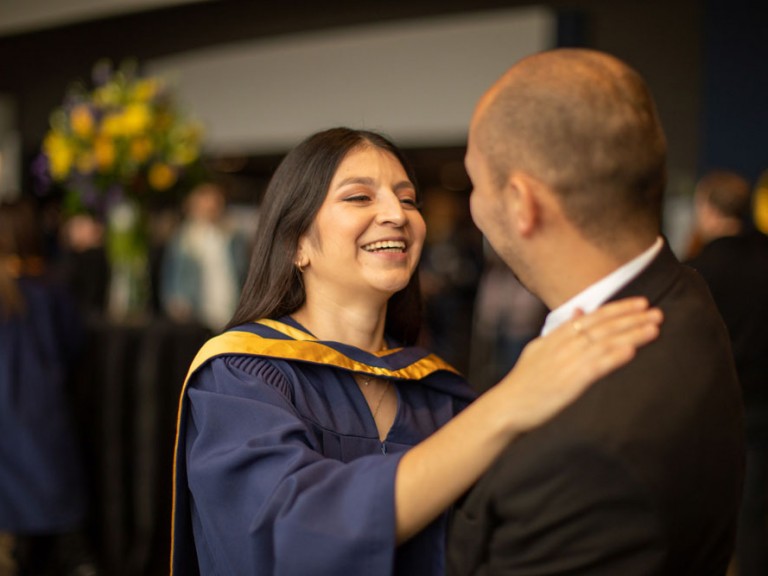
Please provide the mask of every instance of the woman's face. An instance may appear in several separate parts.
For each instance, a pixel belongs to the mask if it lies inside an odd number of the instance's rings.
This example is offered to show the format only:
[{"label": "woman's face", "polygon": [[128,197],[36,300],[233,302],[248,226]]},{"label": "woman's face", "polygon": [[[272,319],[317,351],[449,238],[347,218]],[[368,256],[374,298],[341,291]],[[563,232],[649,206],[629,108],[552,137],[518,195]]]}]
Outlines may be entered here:
[{"label": "woman's face", "polygon": [[317,295],[350,304],[361,297],[366,298],[374,293],[388,297],[406,286],[415,270],[421,253],[426,231],[424,221],[416,205],[416,191],[400,162],[389,152],[370,146],[361,146],[350,151],[340,164],[332,180],[326,197],[308,233],[300,239],[296,259],[304,269],[304,282],[308,298]]}]

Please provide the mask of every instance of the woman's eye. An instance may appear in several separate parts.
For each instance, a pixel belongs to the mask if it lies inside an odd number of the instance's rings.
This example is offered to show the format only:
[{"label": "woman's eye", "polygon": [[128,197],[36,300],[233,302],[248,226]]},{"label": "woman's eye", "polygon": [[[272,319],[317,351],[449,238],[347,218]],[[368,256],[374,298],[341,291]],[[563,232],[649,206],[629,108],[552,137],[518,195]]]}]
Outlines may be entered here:
[{"label": "woman's eye", "polygon": [[345,198],[344,201],[349,202],[363,202],[368,201],[371,199],[369,195],[365,194],[355,194]]},{"label": "woman's eye", "polygon": [[418,202],[415,198],[407,197],[405,197],[400,199],[401,203],[415,208],[420,208],[420,204]]}]

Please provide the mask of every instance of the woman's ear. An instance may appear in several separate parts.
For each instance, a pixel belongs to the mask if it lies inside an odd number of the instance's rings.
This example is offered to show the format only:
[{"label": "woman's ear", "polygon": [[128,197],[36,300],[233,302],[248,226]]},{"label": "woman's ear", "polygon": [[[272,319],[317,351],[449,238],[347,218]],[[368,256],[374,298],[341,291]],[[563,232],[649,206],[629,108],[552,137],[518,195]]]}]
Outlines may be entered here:
[{"label": "woman's ear", "polygon": [[306,252],[303,248],[300,240],[299,246],[296,251],[294,259],[294,264],[299,270],[303,272],[304,268],[309,265],[309,258],[306,254]]},{"label": "woman's ear", "polygon": [[304,268],[309,267],[309,256],[306,247],[305,247],[307,240],[306,236],[302,236],[299,240],[299,244],[296,248],[296,253],[293,258],[293,265],[298,268],[300,272],[304,272]]}]

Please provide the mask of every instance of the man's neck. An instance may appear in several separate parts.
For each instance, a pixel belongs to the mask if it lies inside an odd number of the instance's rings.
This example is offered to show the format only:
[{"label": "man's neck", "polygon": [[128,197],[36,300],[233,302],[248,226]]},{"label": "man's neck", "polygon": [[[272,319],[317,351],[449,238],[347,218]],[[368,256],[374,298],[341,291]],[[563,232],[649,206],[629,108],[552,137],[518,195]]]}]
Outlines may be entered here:
[{"label": "man's neck", "polygon": [[529,289],[540,297],[550,309],[556,308],[647,250],[656,241],[656,235],[639,238],[620,239],[609,245],[602,245],[591,242],[574,232],[557,238],[542,246],[533,259],[530,269],[537,273],[531,280]]},{"label": "man's neck", "polygon": [[724,217],[715,221],[707,228],[700,230],[702,240],[706,243],[710,242],[719,238],[737,236],[743,232],[743,225],[740,220],[732,218]]},{"label": "man's neck", "polygon": [[552,307],[552,311],[546,320],[542,333],[547,333],[563,322],[568,320],[577,308],[587,313],[593,311],[644,270],[663,248],[663,238],[658,237],[655,242],[624,262],[614,267],[579,290],[571,293],[569,297]]}]

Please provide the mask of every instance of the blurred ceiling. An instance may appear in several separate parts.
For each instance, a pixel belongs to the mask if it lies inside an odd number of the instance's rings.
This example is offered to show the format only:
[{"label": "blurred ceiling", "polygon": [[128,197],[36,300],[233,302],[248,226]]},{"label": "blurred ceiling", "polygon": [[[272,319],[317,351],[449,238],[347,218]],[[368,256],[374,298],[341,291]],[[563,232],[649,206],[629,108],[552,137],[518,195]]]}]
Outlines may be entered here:
[{"label": "blurred ceiling", "polygon": [[77,22],[112,16],[177,4],[188,4],[199,0],[25,0],[4,0],[0,5],[0,36],[27,32],[69,24]]},{"label": "blurred ceiling", "polygon": [[144,61],[208,47],[278,35],[348,26],[375,21],[382,22],[511,6],[532,4],[521,0],[390,0],[386,2],[361,2],[357,0],[325,0],[321,3],[309,0],[0,0],[0,95],[5,94],[18,104],[17,123],[25,146],[34,145],[46,128],[48,111],[54,107],[73,78],[89,78],[93,63],[107,56],[115,63],[128,59]]},{"label": "blurred ceiling", "polygon": [[519,0],[390,0],[386,2],[361,2],[357,0],[324,0],[319,11],[317,2],[309,0],[66,0],[1,0],[0,8],[0,89],[20,95],[42,81],[48,86],[61,85],[64,79],[88,73],[94,61],[106,55],[117,61],[127,58],[145,60],[210,46],[243,40],[376,21],[388,21],[536,3]]}]

